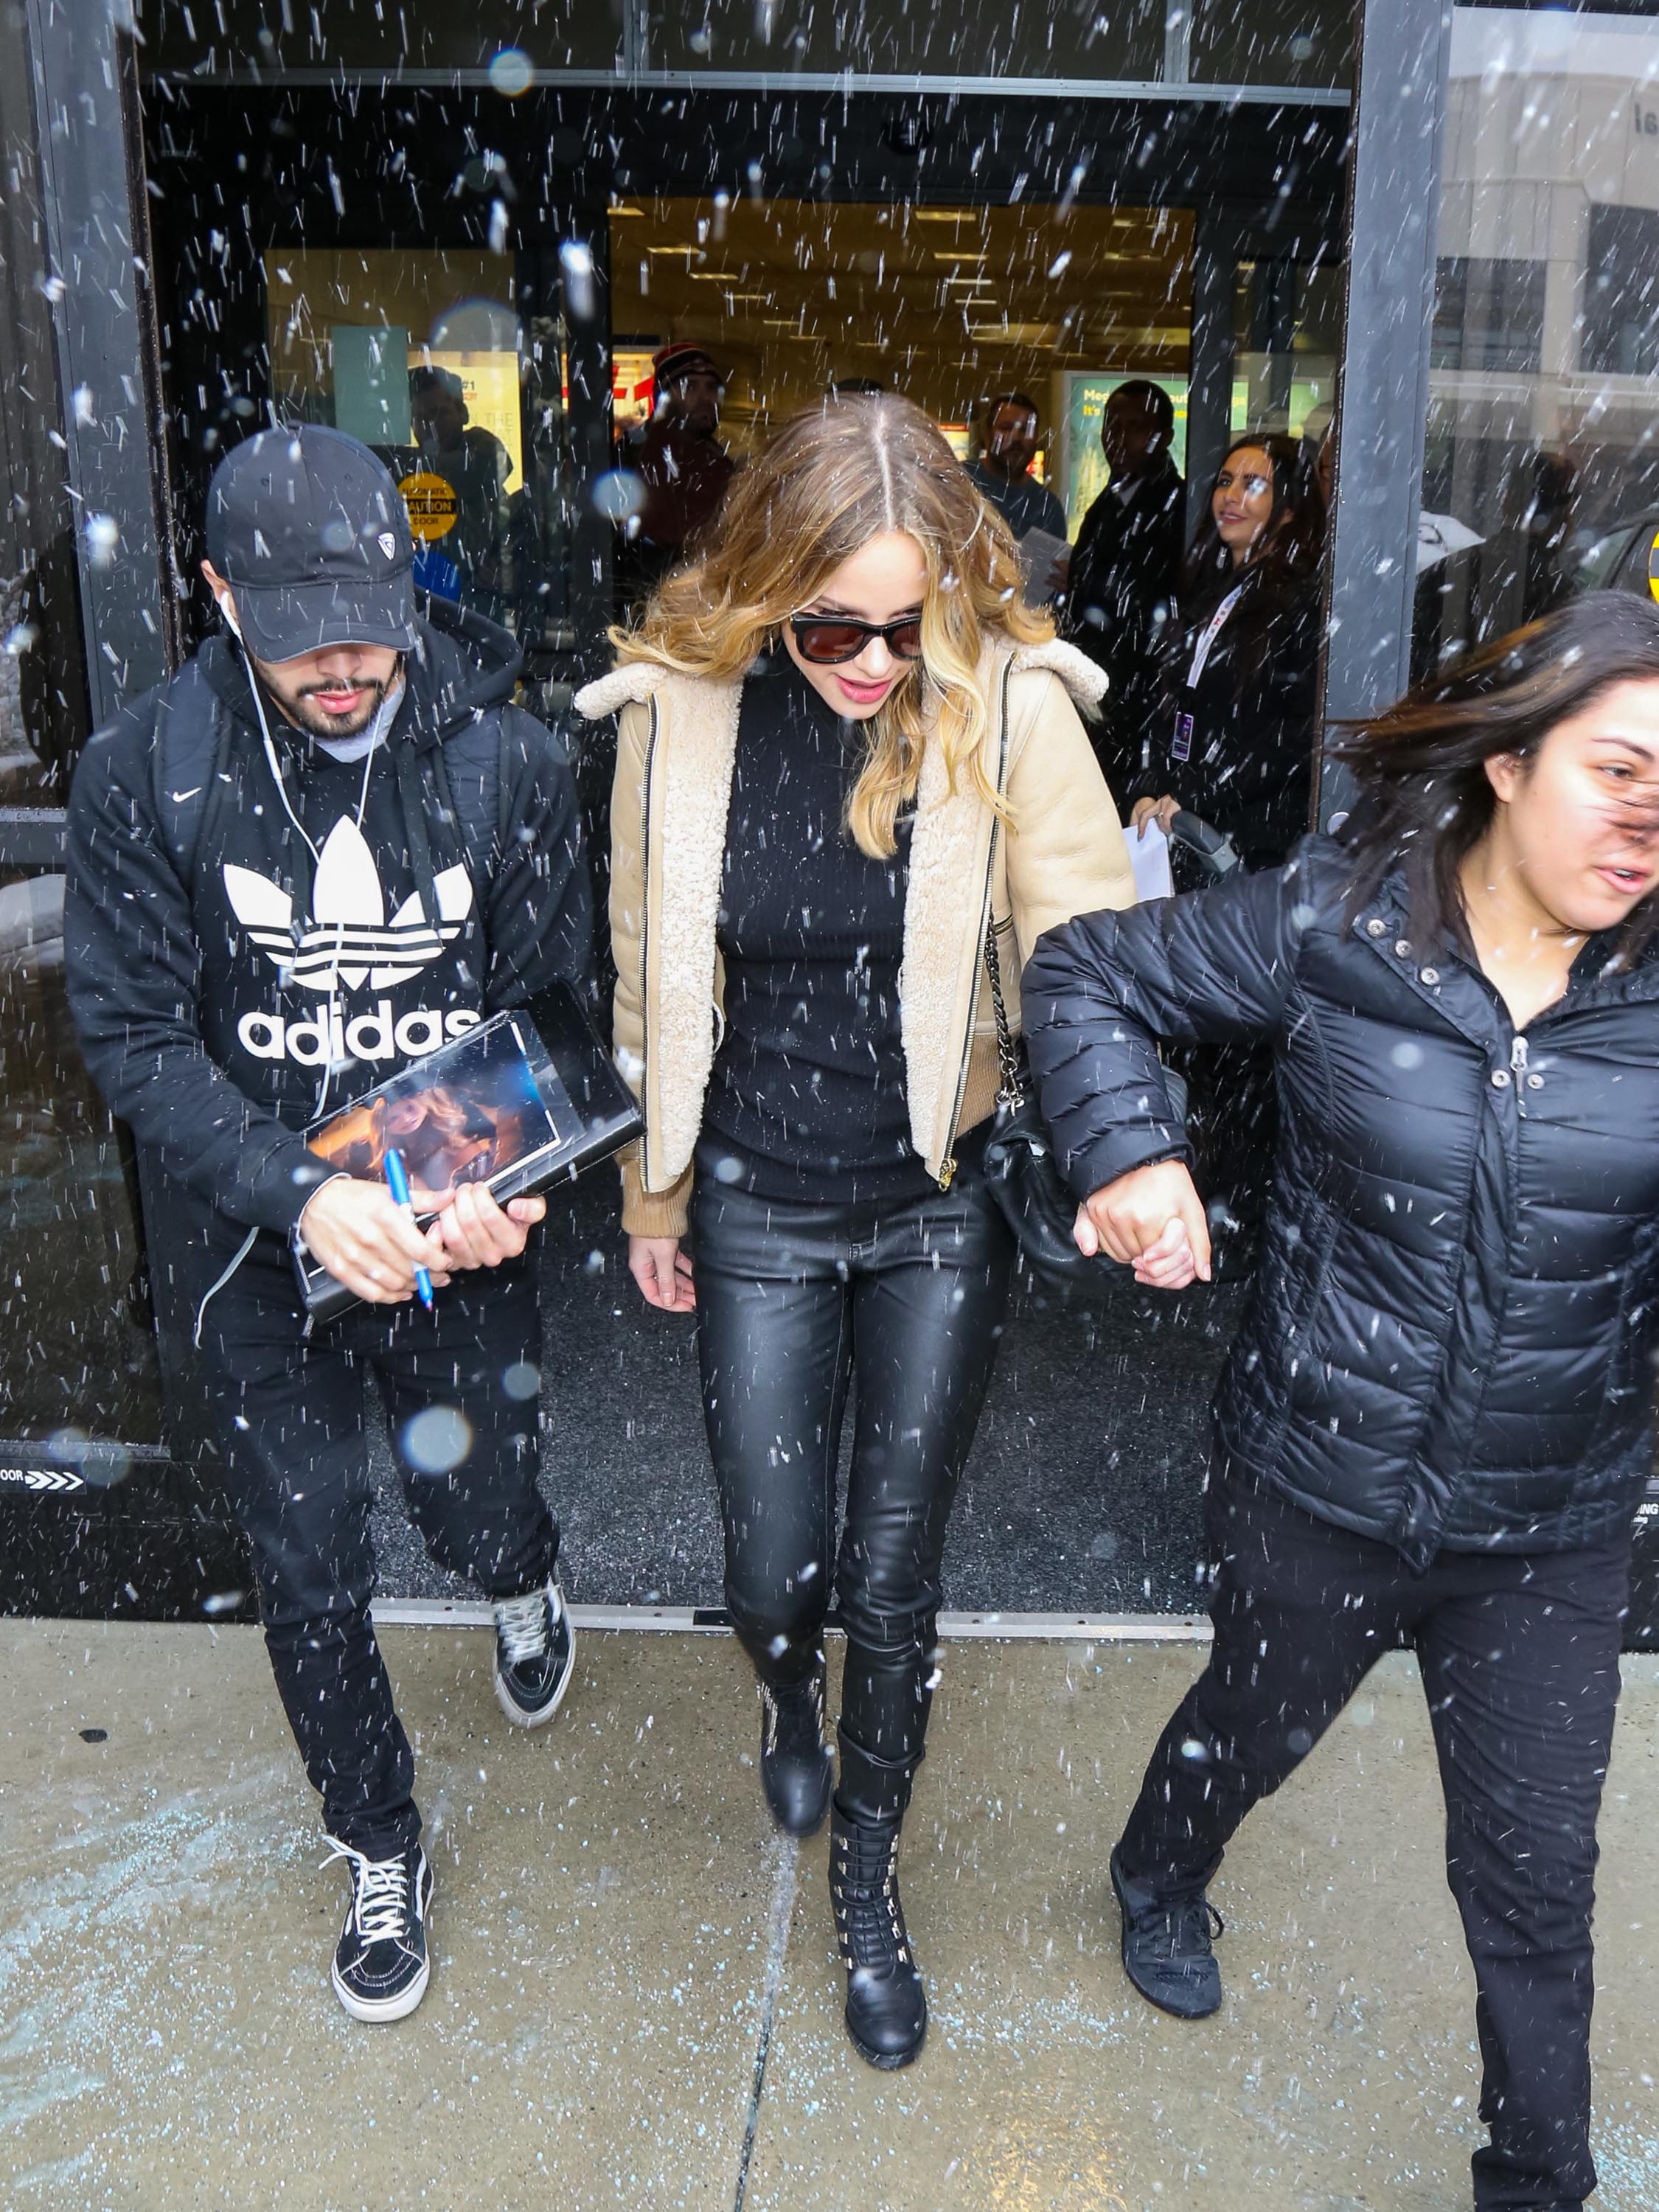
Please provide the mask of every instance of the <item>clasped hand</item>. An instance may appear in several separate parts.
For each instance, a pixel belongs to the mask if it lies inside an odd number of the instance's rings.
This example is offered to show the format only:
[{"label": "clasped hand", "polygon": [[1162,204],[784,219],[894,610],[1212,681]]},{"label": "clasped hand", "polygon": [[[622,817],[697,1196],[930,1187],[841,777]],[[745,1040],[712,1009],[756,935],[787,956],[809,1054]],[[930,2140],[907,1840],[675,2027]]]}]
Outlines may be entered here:
[{"label": "clasped hand", "polygon": [[1079,1208],[1073,1233],[1079,1249],[1089,1257],[1102,1253],[1120,1264],[1133,1265],[1136,1280],[1150,1287],[1174,1290],[1211,1278],[1211,1245],[1206,1213],[1185,1164],[1172,1160],[1154,1163],[1135,1170],[1093,1192]]},{"label": "clasped hand", "polygon": [[455,1272],[495,1267],[523,1253],[530,1229],[545,1217],[545,1201],[538,1197],[513,1199],[504,1209],[482,1185],[465,1184],[438,1193],[417,1187],[410,1193],[416,1212],[436,1215],[423,1231],[415,1225],[379,1182],[340,1176],[320,1187],[300,1216],[300,1233],[316,1260],[357,1297],[370,1304],[401,1303],[413,1297],[416,1267],[426,1267],[435,1288],[442,1287]]}]

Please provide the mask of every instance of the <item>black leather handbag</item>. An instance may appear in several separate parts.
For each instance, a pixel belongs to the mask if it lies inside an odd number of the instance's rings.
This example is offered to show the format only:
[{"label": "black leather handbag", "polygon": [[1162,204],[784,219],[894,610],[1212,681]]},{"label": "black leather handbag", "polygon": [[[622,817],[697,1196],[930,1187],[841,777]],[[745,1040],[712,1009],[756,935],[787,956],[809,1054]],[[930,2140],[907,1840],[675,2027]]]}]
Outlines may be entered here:
[{"label": "black leather handbag", "polygon": [[1079,1204],[1061,1177],[1022,1045],[1012,1037],[1004,1000],[994,917],[988,916],[985,953],[996,1022],[1000,1079],[994,1128],[983,1152],[983,1171],[991,1194],[1018,1243],[1023,1261],[1042,1282],[1097,1298],[1109,1295],[1115,1265],[1103,1256],[1087,1257],[1079,1251],[1071,1234]]}]

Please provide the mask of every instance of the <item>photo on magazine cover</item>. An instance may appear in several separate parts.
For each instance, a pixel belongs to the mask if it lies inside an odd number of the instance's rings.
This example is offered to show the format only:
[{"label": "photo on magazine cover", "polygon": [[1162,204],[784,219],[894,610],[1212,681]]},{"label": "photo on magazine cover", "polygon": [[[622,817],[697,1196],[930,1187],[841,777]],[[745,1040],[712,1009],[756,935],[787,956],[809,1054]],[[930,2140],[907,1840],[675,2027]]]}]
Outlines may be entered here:
[{"label": "photo on magazine cover", "polygon": [[464,1183],[486,1183],[560,1139],[513,1025],[503,1023],[465,1036],[388,1083],[373,1096],[307,1136],[308,1146],[336,1168],[359,1178],[382,1179],[387,1150],[399,1152],[411,1186],[437,1193]]}]

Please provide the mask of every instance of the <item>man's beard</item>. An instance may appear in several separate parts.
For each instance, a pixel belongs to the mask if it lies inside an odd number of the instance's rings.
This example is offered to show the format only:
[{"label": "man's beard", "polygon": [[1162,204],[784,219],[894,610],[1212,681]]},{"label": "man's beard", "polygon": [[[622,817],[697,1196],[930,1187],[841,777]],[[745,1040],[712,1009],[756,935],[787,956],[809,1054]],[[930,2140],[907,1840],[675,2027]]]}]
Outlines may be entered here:
[{"label": "man's beard", "polygon": [[[306,687],[290,700],[266,686],[285,718],[308,735],[331,741],[352,738],[367,730],[380,710],[391,684],[366,678],[358,685],[364,696],[357,707],[348,715],[331,714],[316,703],[314,694],[337,688],[325,684]],[[398,671],[390,681],[396,683]]]}]

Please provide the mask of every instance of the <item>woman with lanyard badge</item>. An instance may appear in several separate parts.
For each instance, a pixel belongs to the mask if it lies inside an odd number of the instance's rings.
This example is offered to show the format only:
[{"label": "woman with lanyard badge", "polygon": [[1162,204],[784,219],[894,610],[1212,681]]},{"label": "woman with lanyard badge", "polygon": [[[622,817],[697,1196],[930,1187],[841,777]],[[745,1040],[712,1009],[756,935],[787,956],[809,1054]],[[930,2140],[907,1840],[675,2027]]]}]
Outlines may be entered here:
[{"label": "woman with lanyard badge", "polygon": [[[630,1272],[650,1304],[696,1313],[705,1419],[725,1524],[727,1605],[763,1693],[761,1779],[772,1815],[787,1833],[810,1835],[834,1802],[830,1889],[848,1980],[847,2026],[860,2054],[882,2069],[905,2065],[922,2045],[927,2008],[897,1899],[897,1842],[938,1679],[934,1638],[945,1528],[994,1359],[1013,1250],[979,1164],[998,1085],[997,1031],[986,956],[989,925],[1005,989],[1042,931],[1092,907],[1133,902],[1125,840],[1074,704],[1103,691],[1098,671],[1022,601],[1017,552],[932,423],[908,401],[887,396],[832,401],[793,419],[737,479],[698,556],[661,582],[637,627],[614,634],[623,665],[579,696],[587,715],[622,711],[612,829],[617,1056],[645,1105],[647,1135],[623,1173]],[[822,1741],[823,1620],[834,1590],[847,1638],[836,1779]],[[850,1382],[857,1413],[842,1539],[835,1540],[837,1445]]]},{"label": "woman with lanyard badge", "polygon": [[1146,763],[1130,814],[1136,832],[1152,819],[1167,833],[1176,811],[1191,811],[1231,837],[1246,867],[1276,866],[1308,825],[1318,639],[1318,574],[1326,517],[1316,480],[1300,442],[1266,434],[1242,441],[1227,454],[1216,475],[1206,516],[1186,558],[1177,597],[1182,620],[1175,628],[1165,674],[1170,700],[1164,750]]},{"label": "woman with lanyard badge", "polygon": [[[1164,680],[1169,695],[1163,753],[1148,762],[1130,811],[1136,837],[1154,820],[1165,833],[1181,810],[1227,836],[1247,870],[1277,866],[1309,825],[1319,634],[1319,569],[1326,515],[1316,477],[1300,441],[1264,434],[1238,442],[1218,470],[1206,515],[1184,563]],[[1249,1267],[1261,1210],[1275,1125],[1269,1057],[1256,1043],[1235,1042],[1176,1052],[1171,1063],[1188,1083],[1188,1128],[1218,1226],[1218,1266],[1231,1274]],[[1170,849],[1176,890],[1192,889],[1206,879],[1200,863],[1179,842]]]}]

